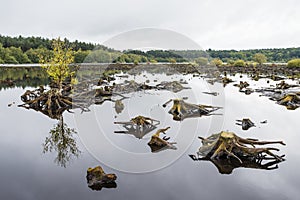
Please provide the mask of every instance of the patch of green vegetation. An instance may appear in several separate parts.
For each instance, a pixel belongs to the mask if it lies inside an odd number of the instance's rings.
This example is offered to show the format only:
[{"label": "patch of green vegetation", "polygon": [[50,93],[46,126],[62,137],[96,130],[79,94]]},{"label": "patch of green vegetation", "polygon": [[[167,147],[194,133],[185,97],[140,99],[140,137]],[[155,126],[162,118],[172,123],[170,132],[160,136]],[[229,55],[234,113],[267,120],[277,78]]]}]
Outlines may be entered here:
[{"label": "patch of green vegetation", "polygon": [[119,70],[107,70],[103,72],[103,76],[105,77],[113,75],[120,73],[122,72]]},{"label": "patch of green vegetation", "polygon": [[212,60],[211,63],[212,64],[216,66],[220,66],[223,65],[223,61],[221,60],[222,59],[216,58]]},{"label": "patch of green vegetation", "polygon": [[288,60],[287,67],[300,67],[300,59],[293,59],[289,61]]},{"label": "patch of green vegetation", "polygon": [[59,87],[59,91],[61,90],[62,84],[67,78],[74,77],[75,73],[72,69],[71,70],[70,64],[74,62],[74,51],[70,48],[68,47],[66,43],[59,38],[55,40],[53,40],[53,56],[49,57],[41,57],[40,60],[41,65],[42,63],[42,68],[44,68],[49,76]]},{"label": "patch of green vegetation", "polygon": [[240,60],[235,61],[233,65],[236,67],[245,67],[246,65],[245,61],[240,59]]},{"label": "patch of green vegetation", "polygon": [[[292,59],[300,58],[300,47],[296,48],[261,49],[242,50],[238,51],[234,50],[211,50],[213,49],[203,50],[151,50],[146,52],[138,50],[130,50],[122,52],[100,45],[76,41],[72,42],[65,38],[63,41],[74,50],[74,62],[77,63],[129,63],[144,63],[149,62],[153,63],[158,62],[162,63],[165,62],[177,63],[188,62],[194,62],[200,65],[207,65],[208,62],[213,62],[218,58],[218,66],[221,61],[229,65],[233,65],[235,60],[243,60],[246,62],[255,62],[261,65],[266,62],[275,63],[284,63]],[[42,54],[44,55],[52,56],[53,50],[52,44],[53,40],[39,37],[17,37],[1,36],[0,34],[0,63],[14,64],[33,63],[39,63],[40,61],[38,55]]]}]

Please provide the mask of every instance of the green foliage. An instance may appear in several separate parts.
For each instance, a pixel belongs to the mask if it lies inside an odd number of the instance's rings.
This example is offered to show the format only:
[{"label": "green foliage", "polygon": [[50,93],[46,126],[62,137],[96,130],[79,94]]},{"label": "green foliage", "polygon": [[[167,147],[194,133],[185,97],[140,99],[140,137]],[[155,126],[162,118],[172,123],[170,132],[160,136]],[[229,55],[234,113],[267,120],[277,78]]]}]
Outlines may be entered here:
[{"label": "green foliage", "polygon": [[[169,62],[174,60],[178,63],[183,62],[191,62],[195,61],[197,64],[206,65],[205,60],[210,57],[213,59],[218,58],[223,62],[225,62],[229,65],[233,64],[232,60],[243,60],[247,62],[254,61],[260,64],[267,62],[286,62],[292,59],[300,58],[300,48],[262,49],[242,50],[238,51],[234,50],[212,50],[210,49],[206,51],[202,50],[151,50],[146,52],[137,50],[131,50],[123,52],[123,53],[101,45],[76,41],[72,42],[66,39],[63,39],[64,43],[69,44],[76,53],[74,55],[74,61],[77,63],[87,62],[92,63],[115,62],[126,63],[132,63],[136,60],[140,63],[151,61],[164,62]],[[17,37],[1,36],[0,34],[0,61],[6,63],[14,64],[31,63],[40,63],[38,55],[43,54],[44,57],[52,57],[53,53],[52,40],[39,37],[23,37],[21,36]]]},{"label": "green foliage", "polygon": [[139,63],[148,62],[148,61],[147,57],[140,55],[133,54],[129,53],[124,53],[126,54],[123,54],[116,58],[113,62],[128,63]]},{"label": "green foliage", "polygon": [[[43,57],[49,57],[53,56],[53,51],[52,40],[39,37],[23,37],[21,36],[17,37],[1,36],[0,34],[0,42],[1,46],[5,49],[11,49],[13,53],[8,53],[7,57],[8,56],[13,56],[8,58],[4,59],[5,56],[1,56],[0,52],[0,58],[6,63],[16,63],[14,64],[21,63],[19,64],[26,63],[39,63],[39,55],[43,55]],[[117,58],[120,53],[110,48],[106,47],[102,45],[96,45],[91,43],[79,42],[78,40],[71,42],[65,38],[63,41],[74,49],[76,52],[74,60],[77,63],[82,63],[85,57],[89,54],[92,49],[96,51],[96,55],[91,55],[92,58],[88,62],[104,62],[111,61]],[[98,51],[106,52],[110,58],[104,57],[97,58]],[[103,56],[107,56],[103,53],[100,53]],[[118,55],[113,55],[117,53]],[[15,59],[11,58],[14,57]]]},{"label": "green foliage", "polygon": [[11,51],[7,48],[3,48],[2,44],[0,42],[0,59],[4,62],[2,63],[13,64],[18,64],[18,62],[14,56],[12,54],[11,56]]},{"label": "green foliage", "polygon": [[257,62],[247,61],[246,64],[246,66],[255,67],[259,64]]},{"label": "green foliage", "polygon": [[20,47],[18,48],[14,47],[10,47],[8,48],[10,53],[9,54],[14,57],[17,61],[19,63],[31,63],[31,61],[26,54],[24,54]]},{"label": "green foliage", "polygon": [[31,49],[33,48],[29,49],[29,50],[25,52],[25,54],[32,63],[39,63],[39,57],[40,53],[36,50],[38,49]]},{"label": "green foliage", "polygon": [[219,58],[223,61],[227,62],[226,59],[236,60],[241,59],[245,60],[246,61],[252,61],[254,57],[254,55],[259,53],[265,55],[268,62],[286,62],[294,58],[300,58],[300,47],[296,48],[288,48],[268,49],[260,49],[242,50],[238,51],[234,50],[208,50],[207,53],[213,58]]},{"label": "green foliage", "polygon": [[260,65],[266,62],[267,62],[267,58],[264,54],[260,53],[256,53],[253,57],[253,61],[254,61],[260,64]]},{"label": "green foliage", "polygon": [[246,65],[245,61],[240,59],[241,60],[238,60],[234,62],[234,66],[239,67],[245,67]]},{"label": "green foliage", "polygon": [[[12,47],[20,48],[25,52],[30,49],[36,49],[42,47],[47,49],[50,50],[52,49],[52,40],[39,37],[24,37],[20,36],[16,37],[2,36],[0,34],[0,43],[2,43],[5,48],[14,46]],[[74,49],[77,50],[81,49],[84,50],[92,50],[97,47],[102,48],[108,50],[113,50],[108,48],[101,45],[97,46],[91,43],[79,42],[76,40],[75,42],[71,42],[64,38],[64,42],[74,46]]]},{"label": "green foliage", "polygon": [[149,62],[152,63],[156,63],[158,62],[154,59],[150,59]]},{"label": "green foliage", "polygon": [[169,62],[173,64],[176,63],[176,59],[172,58],[171,59],[170,57]]},{"label": "green foliage", "polygon": [[40,63],[40,59],[41,57],[45,58],[49,57],[48,58],[53,56],[53,51],[47,49],[43,47],[40,47],[36,49],[30,49],[27,51],[25,53],[29,59],[30,59],[32,63]]},{"label": "green foliage", "polygon": [[198,65],[202,66],[203,65],[207,65],[208,63],[208,59],[204,57],[199,57],[194,60]]},{"label": "green foliage", "polygon": [[110,53],[101,49],[93,51],[87,55],[84,61],[84,62],[91,63],[107,63],[112,62],[112,58]]},{"label": "green foliage", "polygon": [[0,42],[0,56],[1,60],[5,55],[6,53],[5,47],[4,49],[3,46]]},{"label": "green foliage", "polygon": [[16,58],[10,55],[6,55],[4,58],[4,63],[9,64],[19,64],[17,60],[15,59]]},{"label": "green foliage", "polygon": [[288,60],[287,67],[300,67],[300,59],[294,59],[289,61]]},{"label": "green foliage", "polygon": [[223,63],[221,59],[217,58],[216,58],[212,60],[211,63],[212,64],[216,66],[220,66],[224,64]]},{"label": "green foliage", "polygon": [[75,52],[74,57],[74,62],[77,63],[81,63],[85,62],[85,59],[90,53],[89,49],[88,51],[82,51],[80,48],[79,50]]},{"label": "green foliage", "polygon": [[71,77],[75,74],[71,70],[69,65],[74,62],[74,53],[72,49],[63,41],[61,41],[60,38],[53,40],[53,56],[44,58],[41,54],[41,58],[40,61],[42,65],[43,68],[46,69],[47,74],[53,79],[53,81],[57,83],[60,87],[62,86],[62,82],[67,78]]},{"label": "green foliage", "polygon": [[151,50],[146,52],[146,56],[148,59],[149,60],[154,59],[159,62],[170,62],[171,60],[172,59],[176,61],[177,62],[186,62],[187,60],[182,57],[182,56],[177,53],[177,51],[158,50],[157,50]]},{"label": "green foliage", "polygon": [[[169,51],[171,52],[177,56],[178,58],[185,59],[187,61],[191,61],[191,62],[196,60],[197,59],[201,57],[204,58],[208,58],[209,56],[207,52],[203,50],[171,50],[173,51]],[[206,62],[205,65],[207,64]]]},{"label": "green foliage", "polygon": [[226,60],[225,58],[225,63],[226,61],[227,65],[231,66],[235,64],[234,63],[235,61],[231,59],[227,58]]},{"label": "green foliage", "polygon": [[186,60],[179,55],[173,52],[173,51],[153,50],[152,50],[145,52],[137,50],[128,50],[130,51],[125,51],[124,54],[120,55],[118,58],[114,59],[114,62],[125,63],[134,63],[135,59],[136,60],[140,63],[143,63],[151,61],[150,60],[158,62],[174,62],[172,63],[180,62],[184,62],[188,61]]}]

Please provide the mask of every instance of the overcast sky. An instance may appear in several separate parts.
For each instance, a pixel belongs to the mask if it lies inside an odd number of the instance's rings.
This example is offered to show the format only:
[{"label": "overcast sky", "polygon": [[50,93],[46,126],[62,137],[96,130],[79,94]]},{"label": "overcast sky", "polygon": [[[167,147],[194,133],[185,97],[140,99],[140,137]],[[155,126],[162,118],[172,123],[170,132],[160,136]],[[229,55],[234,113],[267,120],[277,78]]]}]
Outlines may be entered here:
[{"label": "overcast sky", "polygon": [[82,1],[76,0],[1,0],[0,23],[0,35],[22,36],[65,37],[74,40],[101,43],[123,32],[141,28],[161,28],[171,30],[184,35],[195,41],[205,49],[243,49],[289,47],[300,47],[300,0],[294,0],[174,0],[86,0]]}]

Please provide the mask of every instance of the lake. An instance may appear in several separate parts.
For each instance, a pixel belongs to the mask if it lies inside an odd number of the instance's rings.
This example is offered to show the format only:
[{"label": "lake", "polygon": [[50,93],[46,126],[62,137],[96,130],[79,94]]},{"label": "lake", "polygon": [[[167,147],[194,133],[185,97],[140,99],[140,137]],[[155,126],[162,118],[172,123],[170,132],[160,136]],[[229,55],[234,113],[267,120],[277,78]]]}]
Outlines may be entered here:
[{"label": "lake", "polygon": [[[38,72],[26,70],[27,78],[17,74],[24,74],[24,70],[18,73],[16,69],[7,69],[1,76],[2,80],[13,77],[14,84],[2,83],[0,93],[1,148],[0,155],[0,199],[7,199],[153,199],[289,199],[299,198],[300,173],[297,169],[300,163],[300,155],[297,144],[300,138],[297,126],[300,116],[299,109],[289,110],[257,92],[247,95],[233,85],[242,81],[247,81],[252,89],[266,88],[281,82],[262,77],[256,81],[247,74],[228,74],[227,77],[235,81],[224,86],[220,81],[211,84],[209,75],[183,74],[168,70],[149,71],[137,67],[133,70],[114,74],[116,84],[127,83],[133,80],[137,83],[145,83],[152,86],[165,82],[179,81],[186,88],[176,92],[166,89],[153,89],[127,92],[121,96],[116,95],[113,100],[90,105],[90,112],[83,112],[79,109],[72,109],[74,113],[64,112],[63,119],[65,125],[78,133],[69,134],[70,147],[77,152],[64,151],[60,158],[56,146],[50,151],[43,152],[46,138],[50,138],[49,131],[54,129],[60,121],[35,111],[16,106],[23,103],[20,97],[26,90],[34,90],[40,85],[47,85],[49,80]],[[271,170],[248,168],[236,168],[229,174],[221,174],[211,161],[193,161],[189,155],[196,154],[202,142],[197,137],[207,137],[222,130],[233,132],[242,138],[255,138],[265,141],[283,140],[286,146],[276,144],[270,145],[280,149],[276,154],[285,156],[286,160],[277,164],[278,168]],[[167,149],[153,153],[147,144],[156,130],[148,132],[140,137],[130,134],[125,134],[123,126],[113,122],[125,122],[138,115],[146,116],[159,121],[157,128],[171,127],[165,134],[177,149]],[[165,107],[161,106],[171,99],[182,98],[189,103],[210,105],[222,107],[208,116],[187,118],[176,122],[168,112],[172,107],[172,102]],[[87,168],[101,165],[106,173],[113,173],[117,175],[117,188],[104,188],[100,191],[91,190],[88,186],[86,178]],[[246,130],[235,124],[237,119],[250,118],[256,126]],[[96,78],[98,73],[85,73],[81,71],[83,75],[79,81]],[[120,112],[115,109],[116,101],[121,99],[124,107]],[[285,80],[290,84],[298,84],[297,80]],[[216,92],[217,96],[207,94],[202,92]]]}]

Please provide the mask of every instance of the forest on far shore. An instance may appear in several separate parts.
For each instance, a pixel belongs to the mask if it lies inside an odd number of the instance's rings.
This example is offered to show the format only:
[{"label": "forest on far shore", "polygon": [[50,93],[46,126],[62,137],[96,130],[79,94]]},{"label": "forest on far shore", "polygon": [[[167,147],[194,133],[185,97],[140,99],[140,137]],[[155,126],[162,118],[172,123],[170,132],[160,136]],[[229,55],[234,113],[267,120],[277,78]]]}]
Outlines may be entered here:
[{"label": "forest on far shore", "polygon": [[[169,62],[173,63],[178,62],[194,62],[203,64],[208,63],[213,63],[217,65],[220,65],[224,63],[232,63],[241,62],[248,63],[255,62],[261,64],[266,62],[271,63],[285,63],[293,59],[300,58],[300,47],[294,48],[253,49],[249,50],[215,50],[209,49],[204,51],[200,50],[151,50],[146,52],[142,51],[134,50],[119,51],[97,44],[82,42],[77,40],[72,42],[65,38],[64,41],[73,50],[75,63],[107,63],[111,62],[128,63],[136,63],[149,62],[153,63],[160,62]],[[46,56],[50,56],[53,54],[52,43],[52,39],[50,39],[39,37],[13,37],[0,35],[0,64],[14,64],[35,63],[39,63],[40,55]]]}]

